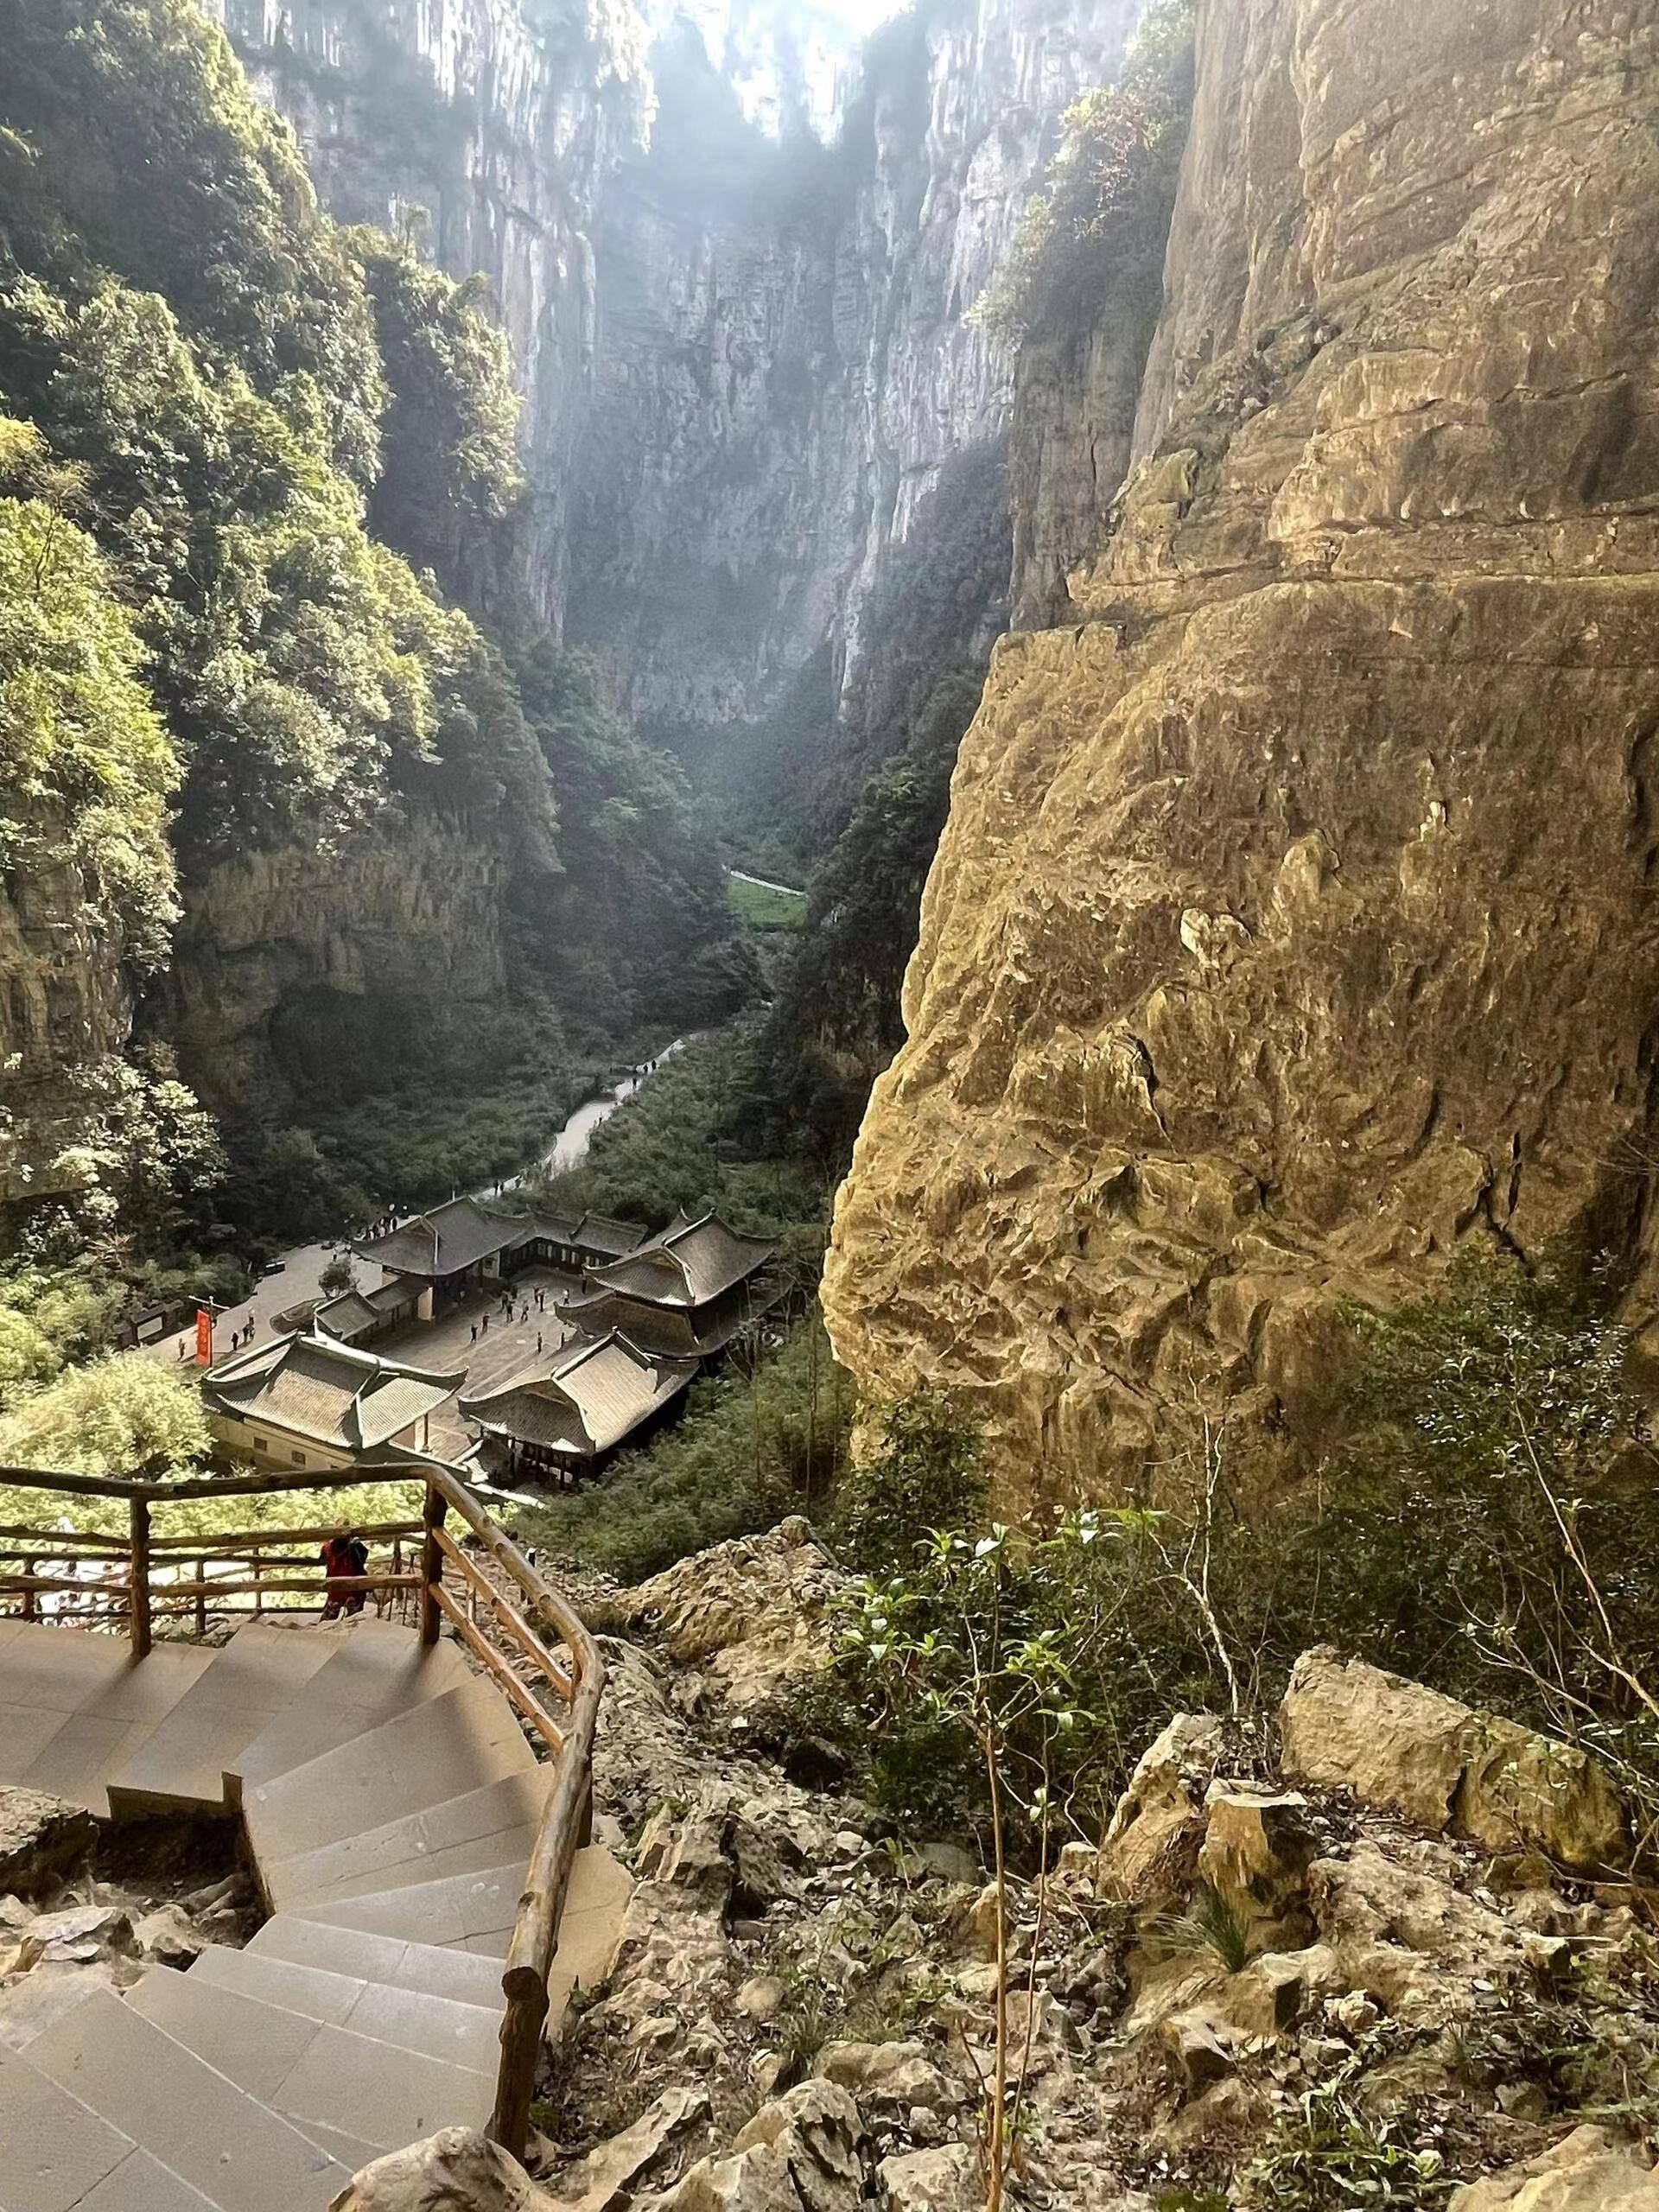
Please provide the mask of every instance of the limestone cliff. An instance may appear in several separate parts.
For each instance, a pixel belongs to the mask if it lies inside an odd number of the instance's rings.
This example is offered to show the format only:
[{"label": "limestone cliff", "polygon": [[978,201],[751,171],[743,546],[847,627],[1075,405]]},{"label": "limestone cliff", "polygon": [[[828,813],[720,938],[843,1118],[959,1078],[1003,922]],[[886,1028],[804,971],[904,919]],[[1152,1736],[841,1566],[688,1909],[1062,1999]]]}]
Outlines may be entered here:
[{"label": "limestone cliff", "polygon": [[909,1042],[876,1091],[838,1212],[826,1298],[838,1353],[876,1391],[931,1377],[965,1387],[987,1411],[1010,1484],[1048,1493],[1145,1475],[1169,1448],[1173,1408],[1228,1398],[1283,1446],[1315,1418],[1333,1303],[1423,1281],[1471,1234],[1529,1248],[1573,1228],[1629,1253],[1640,1247],[1650,1190],[1658,938],[1652,753],[1659,678],[1659,441],[1652,308],[1659,270],[1659,25],[1629,0],[1481,0],[1452,11],[1417,0],[1206,0],[1199,13],[1198,97],[1129,477],[1104,540],[1070,580],[1085,624],[1005,640],[963,753],[906,995]]},{"label": "limestone cliff", "polygon": [[998,439],[1007,423],[1012,372],[1007,346],[962,321],[997,266],[1071,101],[1114,72],[1141,0],[926,0],[861,50],[834,11],[772,0],[620,1],[599,10],[487,0],[368,9],[361,0],[212,0],[264,94],[294,122],[325,199],[337,215],[397,226],[416,205],[430,212],[432,248],[447,268],[492,279],[525,391],[524,454],[534,488],[531,559],[541,602],[570,637],[602,652],[629,709],[664,734],[682,736],[764,717],[816,662],[835,683],[856,652],[861,616],[882,569],[953,453]]}]

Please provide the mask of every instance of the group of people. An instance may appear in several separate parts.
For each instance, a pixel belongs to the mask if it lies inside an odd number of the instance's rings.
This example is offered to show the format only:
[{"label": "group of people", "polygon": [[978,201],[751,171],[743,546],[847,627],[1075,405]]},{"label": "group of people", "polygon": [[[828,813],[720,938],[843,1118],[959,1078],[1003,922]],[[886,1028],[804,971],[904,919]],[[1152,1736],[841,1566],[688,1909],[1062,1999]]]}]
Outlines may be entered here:
[{"label": "group of people", "polygon": [[364,1232],[365,1241],[391,1233],[397,1226],[398,1216],[396,1211],[388,1211],[375,1216],[369,1222]]},{"label": "group of people", "polygon": [[[487,1333],[492,1318],[511,1323],[514,1318],[515,1294],[510,1287],[501,1291],[493,1316],[487,1312],[471,1325],[470,1339],[474,1345]],[[544,1316],[547,1310],[547,1293],[544,1287],[532,1287],[524,1296],[518,1306],[518,1318],[521,1324],[527,1324],[533,1310],[538,1318]],[[537,1352],[543,1351],[543,1332],[537,1332]]]},{"label": "group of people", "polygon": [[344,1529],[326,1539],[319,1554],[326,1576],[324,1621],[363,1611],[366,1593],[363,1588],[352,1586],[353,1580],[366,1574],[369,1548],[355,1529]]}]

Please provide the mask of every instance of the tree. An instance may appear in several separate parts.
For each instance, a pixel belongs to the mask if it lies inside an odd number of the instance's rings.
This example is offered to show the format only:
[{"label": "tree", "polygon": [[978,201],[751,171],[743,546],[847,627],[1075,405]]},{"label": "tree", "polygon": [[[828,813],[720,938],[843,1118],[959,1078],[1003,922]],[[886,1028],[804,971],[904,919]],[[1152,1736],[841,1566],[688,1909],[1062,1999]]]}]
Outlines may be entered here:
[{"label": "tree", "polygon": [[[1071,1555],[1095,1546],[1103,1530],[1100,1516],[1071,1516],[1050,1538],[1027,1544],[1000,1523],[979,1535],[936,1531],[911,1573],[863,1585],[847,1636],[848,1652],[883,1690],[901,1726],[918,1713],[941,1729],[957,1732],[970,1744],[984,1779],[995,1898],[995,2005],[992,2072],[984,2088],[982,2145],[986,2212],[1000,2212],[1019,2154],[1020,2119],[1032,2048],[1037,1967],[1046,1916],[1050,1832],[1055,1805],[1055,1750],[1083,1723],[1076,1685],[1084,1631],[1082,1624],[1037,1626],[1031,1615],[1028,1593],[1055,1567],[1069,1574]],[[1038,1918],[1026,1989],[1026,2026],[1017,2063],[1010,2029],[1010,1809],[1016,1808],[1035,1836]]]},{"label": "tree", "polygon": [[115,1353],[68,1370],[0,1419],[0,1464],[97,1476],[149,1478],[200,1473],[213,1440],[195,1381],[150,1359]]},{"label": "tree", "polygon": [[343,1251],[337,1251],[321,1271],[318,1280],[320,1288],[330,1297],[352,1292],[355,1287],[355,1276],[349,1255]]}]

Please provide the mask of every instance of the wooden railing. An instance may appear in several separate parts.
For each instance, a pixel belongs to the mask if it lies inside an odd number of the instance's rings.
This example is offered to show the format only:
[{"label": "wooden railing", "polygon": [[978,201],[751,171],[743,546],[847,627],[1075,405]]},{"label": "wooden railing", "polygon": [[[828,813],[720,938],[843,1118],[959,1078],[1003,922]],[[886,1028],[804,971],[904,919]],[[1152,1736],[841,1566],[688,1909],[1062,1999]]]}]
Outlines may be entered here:
[{"label": "wooden railing", "polygon": [[[576,1853],[591,1835],[592,1754],[605,1669],[582,1619],[490,1516],[452,1467],[425,1456],[407,1453],[353,1472],[265,1473],[168,1482],[107,1478],[0,1467],[0,1485],[126,1501],[126,1537],[0,1526],[0,1612],[79,1628],[124,1627],[137,1660],[150,1651],[156,1618],[188,1615],[194,1632],[205,1632],[210,1617],[327,1594],[321,1565],[297,1547],[321,1542],[331,1529],[251,1530],[211,1536],[155,1535],[152,1513],[173,1503],[294,1491],[340,1491],[405,1479],[424,1485],[423,1519],[359,1528],[364,1540],[391,1547],[388,1563],[332,1586],[416,1610],[423,1643],[435,1644],[447,1623],[543,1742],[556,1771],[537,1832],[502,1979],[505,2002],[492,2137],[516,2156],[524,2155],[561,1917]],[[544,1681],[552,1697],[527,1683],[500,1647],[505,1643]],[[466,1547],[467,1537],[494,1566],[490,1574]],[[445,1526],[452,1511],[464,1528],[461,1541]],[[54,1573],[59,1564],[96,1573]]]}]

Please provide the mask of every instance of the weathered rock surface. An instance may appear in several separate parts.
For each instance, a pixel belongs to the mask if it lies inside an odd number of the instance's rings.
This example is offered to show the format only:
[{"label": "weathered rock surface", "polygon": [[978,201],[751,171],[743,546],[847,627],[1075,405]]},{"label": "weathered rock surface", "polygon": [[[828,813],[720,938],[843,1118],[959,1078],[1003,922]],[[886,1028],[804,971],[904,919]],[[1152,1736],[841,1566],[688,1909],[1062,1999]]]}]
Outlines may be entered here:
[{"label": "weathered rock surface", "polygon": [[1620,1861],[1629,1847],[1623,1810],[1606,1771],[1592,1756],[1402,1679],[1321,1646],[1300,1656],[1281,1710],[1286,1770],[1292,1775],[1329,1786],[1349,1787],[1369,1802],[1395,1810],[1433,1833],[1447,1827],[1500,1850],[1535,1845],[1567,1866],[1592,1869]]},{"label": "weathered rock surface", "polygon": [[1637,1237],[1649,1095],[1645,1056],[1656,1012],[1649,706],[1659,663],[1659,424],[1648,306],[1659,277],[1659,25],[1623,0],[1438,9],[1385,0],[1250,0],[1200,10],[1198,100],[1129,476],[1109,538],[1071,580],[1084,626],[1006,639],[962,755],[905,996],[909,1041],[876,1090],[837,1210],[824,1301],[838,1354],[878,1395],[931,1380],[961,1388],[983,1413],[1009,1490],[1053,1495],[1141,1473],[1195,1390],[1292,1455],[1320,1427],[1337,1300],[1383,1298],[1433,1278],[1463,1238],[1501,1235],[1525,1249],[1578,1224],[1627,1246]]},{"label": "weathered rock surface", "polygon": [[0,1789],[0,1891],[24,1897],[38,1897],[58,1885],[82,1866],[96,1837],[96,1824],[89,1812],[46,1793],[19,1788]]},{"label": "weathered rock surface", "polygon": [[511,2156],[476,2131],[454,2126],[372,2163],[355,2176],[352,2184],[334,2199],[331,2212],[558,2212],[552,2201],[533,2183]]},{"label": "weathered rock surface", "polygon": [[624,1616],[632,1624],[650,1626],[674,1662],[704,1673],[725,1708],[743,1718],[770,1704],[793,1684],[823,1672],[834,1655],[835,1630],[828,1609],[848,1580],[825,1556],[804,1518],[791,1515],[771,1533],[720,1544],[639,1586],[623,1601]]},{"label": "weathered rock surface", "polygon": [[1618,2143],[1601,2127],[1586,2125],[1539,2156],[1456,2190],[1451,2200],[1451,2212],[1659,2212],[1659,2178],[1637,2152]]}]

